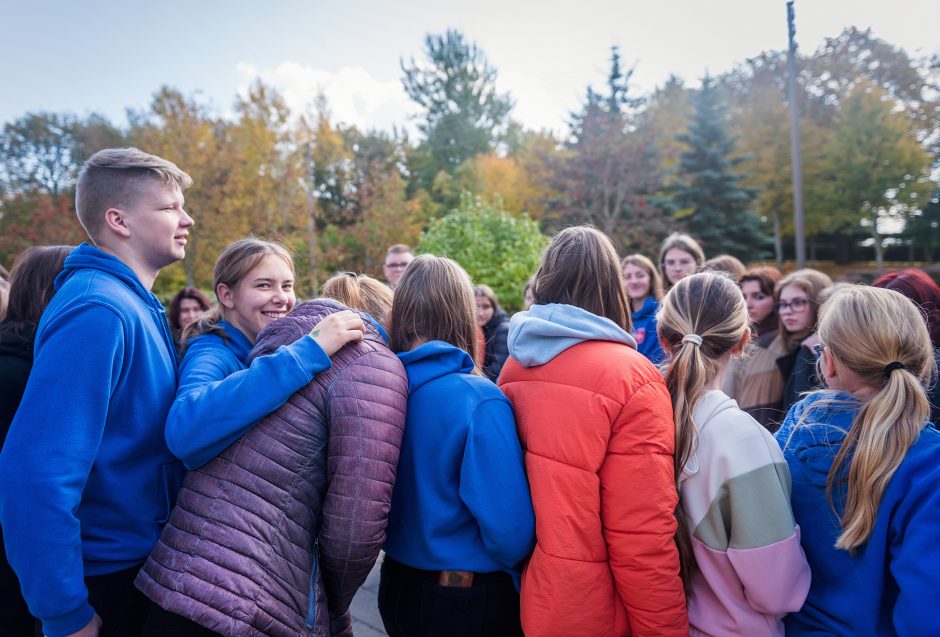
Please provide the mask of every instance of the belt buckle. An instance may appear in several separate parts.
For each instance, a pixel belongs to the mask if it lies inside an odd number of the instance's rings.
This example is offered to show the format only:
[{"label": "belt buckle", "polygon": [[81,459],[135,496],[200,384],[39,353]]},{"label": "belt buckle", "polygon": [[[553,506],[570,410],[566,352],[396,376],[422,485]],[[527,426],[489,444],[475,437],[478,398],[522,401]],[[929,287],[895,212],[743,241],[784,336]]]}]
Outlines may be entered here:
[{"label": "belt buckle", "polygon": [[445,570],[439,572],[438,581],[438,585],[446,587],[464,588],[473,586],[474,573],[469,571],[457,571]]}]

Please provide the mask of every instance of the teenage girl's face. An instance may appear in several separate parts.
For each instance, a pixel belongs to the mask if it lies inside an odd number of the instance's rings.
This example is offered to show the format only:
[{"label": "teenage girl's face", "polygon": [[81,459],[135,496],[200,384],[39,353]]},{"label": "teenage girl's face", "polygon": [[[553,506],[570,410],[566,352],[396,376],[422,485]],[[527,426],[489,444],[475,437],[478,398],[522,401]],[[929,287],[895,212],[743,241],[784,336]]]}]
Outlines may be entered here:
[{"label": "teenage girl's face", "polygon": [[219,299],[225,308],[224,318],[246,335],[253,344],[258,334],[266,325],[285,316],[294,306],[296,301],[293,272],[283,257],[276,255],[268,255],[260,262],[231,290],[222,285],[219,286]]},{"label": "teenage girl's face", "polygon": [[749,280],[741,283],[741,289],[745,299],[750,321],[755,324],[758,324],[769,316],[774,310],[775,301],[773,296],[763,292],[758,281]]},{"label": "teenage girl's face", "polygon": [[178,320],[180,328],[184,328],[196,321],[203,312],[201,305],[195,299],[185,298],[180,301],[179,308],[179,315]]},{"label": "teenage girl's face", "polygon": [[694,257],[689,253],[679,248],[670,248],[664,256],[664,272],[670,284],[674,284],[683,278],[694,273],[697,267]]},{"label": "teenage girl's face", "polygon": [[495,309],[489,299],[484,296],[475,296],[476,308],[476,322],[481,327],[485,326],[493,317]]},{"label": "teenage girl's face", "polygon": [[650,294],[651,277],[646,270],[632,263],[627,263],[623,269],[623,277],[626,290],[630,299],[634,301],[644,301]]},{"label": "teenage girl's face", "polygon": [[812,327],[812,313],[811,302],[806,292],[794,285],[783,287],[780,293],[778,308],[778,312],[787,332],[794,333],[808,329]]}]

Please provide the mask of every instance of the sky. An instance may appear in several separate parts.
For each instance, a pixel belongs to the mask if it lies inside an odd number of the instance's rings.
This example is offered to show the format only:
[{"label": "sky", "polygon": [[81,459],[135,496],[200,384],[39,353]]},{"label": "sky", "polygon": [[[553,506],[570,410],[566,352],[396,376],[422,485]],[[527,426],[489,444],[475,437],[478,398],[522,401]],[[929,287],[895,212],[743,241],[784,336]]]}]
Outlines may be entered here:
[{"label": "sky", "polygon": [[[125,109],[146,110],[154,91],[166,84],[198,99],[219,115],[231,113],[236,96],[258,77],[280,90],[295,113],[306,109],[320,90],[326,95],[333,119],[365,128],[391,129],[413,120],[416,111],[401,87],[400,60],[422,59],[424,35],[456,27],[477,43],[498,72],[497,87],[515,98],[514,118],[529,128],[563,131],[569,113],[577,109],[589,84],[600,88],[605,79],[612,44],[619,47],[624,64],[635,66],[634,85],[638,94],[648,93],[674,73],[693,87],[704,73],[719,74],[765,50],[786,48],[786,0],[565,0],[435,0],[333,1],[164,0],[146,3],[111,0],[0,0],[0,124],[34,111],[101,113],[120,125],[126,124]],[[940,54],[940,0],[796,0],[797,41],[801,51],[808,54],[848,26],[871,27],[876,35],[916,56]]]}]

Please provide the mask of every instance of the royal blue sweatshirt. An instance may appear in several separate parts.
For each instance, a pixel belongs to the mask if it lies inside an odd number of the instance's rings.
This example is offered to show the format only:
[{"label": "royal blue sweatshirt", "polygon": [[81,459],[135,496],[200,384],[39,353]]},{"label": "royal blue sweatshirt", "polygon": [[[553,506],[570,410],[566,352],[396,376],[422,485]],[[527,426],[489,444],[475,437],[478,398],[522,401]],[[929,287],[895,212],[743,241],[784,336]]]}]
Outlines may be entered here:
[{"label": "royal blue sweatshirt", "polygon": [[72,251],[56,281],[57,292],[46,308],[36,334],[32,371],[20,406],[0,456],[0,514],[9,561],[17,573],[31,613],[42,620],[44,633],[56,637],[79,630],[91,620],[94,611],[88,602],[84,578],[119,571],[142,563],[154,546],[172,507],[185,470],[165,445],[163,432],[167,414],[176,392],[176,352],[162,304],[119,259],[85,243]]},{"label": "royal blue sweatshirt", "polygon": [[[940,615],[933,605],[936,598],[940,555],[940,433],[931,426],[924,429],[890,479],[879,506],[871,536],[853,555],[834,546],[842,527],[826,496],[826,476],[862,403],[845,393],[823,392],[812,394],[792,407],[776,436],[792,475],[792,504],[794,516],[802,531],[801,543],[813,574],[809,593],[801,610],[785,619],[787,637],[834,635],[848,637],[875,637],[940,635]],[[837,485],[833,495],[834,507],[840,516],[844,510],[846,491],[844,481]],[[823,399],[839,401],[833,406],[820,406]]]},{"label": "royal blue sweatshirt", "polygon": [[315,340],[307,335],[269,355],[255,358],[249,367],[245,364],[253,345],[245,335],[224,319],[218,325],[225,334],[209,333],[191,339],[180,366],[179,388],[166,422],[166,440],[169,447],[190,469],[198,468],[218,455],[250,429],[254,423],[280,407],[290,396],[310,382],[316,374],[331,367],[330,359]]},{"label": "royal blue sweatshirt", "polygon": [[637,345],[637,351],[645,356],[655,364],[659,364],[665,356],[659,341],[655,316],[660,304],[654,297],[649,296],[638,310],[632,313],[632,333]]},{"label": "royal blue sweatshirt", "polygon": [[534,515],[510,402],[491,380],[470,374],[474,365],[468,353],[442,341],[432,341],[399,355],[409,379],[407,418],[391,506],[385,550],[389,556],[411,567],[426,570],[513,571],[534,548]]}]

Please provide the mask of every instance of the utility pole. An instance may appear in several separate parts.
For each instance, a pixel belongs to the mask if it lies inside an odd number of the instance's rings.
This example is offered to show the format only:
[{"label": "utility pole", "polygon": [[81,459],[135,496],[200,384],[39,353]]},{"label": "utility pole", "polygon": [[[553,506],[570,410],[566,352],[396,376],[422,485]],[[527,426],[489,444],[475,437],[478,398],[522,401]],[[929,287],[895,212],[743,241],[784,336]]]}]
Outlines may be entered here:
[{"label": "utility pole", "polygon": [[800,142],[800,134],[796,79],[797,70],[794,13],[794,0],[787,0],[787,9],[788,35],[789,40],[788,55],[788,95],[791,123],[791,158],[792,164],[795,241],[795,252],[797,269],[806,268],[806,253],[804,223],[803,194],[803,181]]}]

